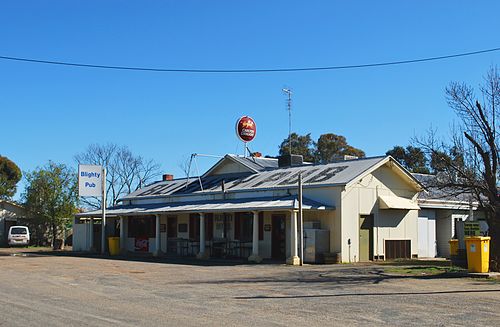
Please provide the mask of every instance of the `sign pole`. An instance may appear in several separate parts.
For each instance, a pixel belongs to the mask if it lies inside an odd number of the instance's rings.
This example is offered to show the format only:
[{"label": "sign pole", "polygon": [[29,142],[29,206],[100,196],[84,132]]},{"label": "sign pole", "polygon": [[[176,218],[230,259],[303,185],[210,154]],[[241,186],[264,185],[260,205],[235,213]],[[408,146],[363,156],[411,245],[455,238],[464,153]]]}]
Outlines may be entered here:
[{"label": "sign pole", "polygon": [[303,197],[302,190],[303,192],[302,179],[302,175],[300,172],[298,178],[298,182],[299,212],[299,217],[300,229],[299,227],[300,235],[300,263],[301,267],[303,265],[304,245],[304,240],[303,219]]},{"label": "sign pole", "polygon": [[102,172],[102,200],[101,204],[102,214],[102,218],[101,247],[101,253],[105,255],[106,245],[106,234],[105,230],[106,226],[106,169],[103,165]]}]

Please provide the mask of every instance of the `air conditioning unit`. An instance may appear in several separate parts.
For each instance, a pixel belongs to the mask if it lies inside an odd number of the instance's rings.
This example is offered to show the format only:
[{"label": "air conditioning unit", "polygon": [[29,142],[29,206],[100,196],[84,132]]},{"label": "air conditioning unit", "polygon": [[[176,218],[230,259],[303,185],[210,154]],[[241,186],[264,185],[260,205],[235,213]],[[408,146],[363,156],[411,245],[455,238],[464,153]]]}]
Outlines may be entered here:
[{"label": "air conditioning unit", "polygon": [[305,221],[304,224],[304,229],[321,229],[321,225],[320,221]]}]

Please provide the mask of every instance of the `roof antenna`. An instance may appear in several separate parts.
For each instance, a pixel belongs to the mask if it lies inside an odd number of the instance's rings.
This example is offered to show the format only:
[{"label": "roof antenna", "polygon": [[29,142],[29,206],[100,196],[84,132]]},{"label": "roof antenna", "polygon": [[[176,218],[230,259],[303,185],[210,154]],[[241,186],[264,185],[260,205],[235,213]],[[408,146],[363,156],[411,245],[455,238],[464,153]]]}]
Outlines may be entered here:
[{"label": "roof antenna", "polygon": [[190,158],[188,166],[188,170],[186,184],[185,188],[187,189],[188,185],[189,185],[190,177],[191,166],[194,159],[194,163],[197,171],[198,176],[198,180],[200,185],[201,190],[203,191],[203,187],[201,177],[199,173],[196,157],[200,154],[194,153],[192,153]]},{"label": "roof antenna", "polygon": [[292,152],[291,131],[291,97],[292,93],[291,89],[287,88],[283,88],[282,90],[287,96],[287,107],[289,119],[289,153],[291,156]]},{"label": "roof antenna", "polygon": [[187,177],[186,184],[185,188],[187,189],[188,186],[190,181],[190,174],[193,161],[196,169],[196,173],[198,174],[198,179],[200,186],[201,190],[203,191],[202,179],[201,178],[198,167],[197,161],[197,157],[202,157],[217,158],[219,159],[224,157],[225,156],[216,155],[204,154],[196,153],[192,153],[188,164],[187,171]]}]

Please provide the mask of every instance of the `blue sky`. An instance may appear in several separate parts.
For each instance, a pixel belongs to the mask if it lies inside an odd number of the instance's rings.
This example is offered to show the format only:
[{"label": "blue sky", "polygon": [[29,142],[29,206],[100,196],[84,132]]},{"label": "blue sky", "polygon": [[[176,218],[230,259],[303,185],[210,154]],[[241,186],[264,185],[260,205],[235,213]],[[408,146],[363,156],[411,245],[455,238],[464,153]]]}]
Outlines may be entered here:
[{"label": "blue sky", "polygon": [[[134,153],[159,161],[164,172],[182,175],[179,163],[192,153],[224,154],[242,152],[243,147],[234,134],[235,120],[242,115],[251,115],[257,123],[257,137],[250,145],[252,150],[272,155],[277,154],[278,146],[288,133],[288,118],[281,89],[285,86],[293,89],[293,130],[298,133],[311,133],[314,138],[328,132],[344,135],[351,144],[364,150],[370,156],[382,154],[397,144],[406,145],[412,136],[422,133],[432,125],[445,134],[455,117],[446,104],[443,89],[452,81],[466,81],[474,86],[478,85],[489,66],[499,62],[500,52],[443,61],[367,69],[290,73],[250,74],[185,74],[102,70],[24,63],[0,60],[0,106],[2,133],[0,153],[14,160],[26,172],[51,160],[75,166],[74,155],[85,150],[88,144],[112,142],[129,146]],[[427,57],[499,47],[499,1],[146,1],[40,1],[0,1],[0,55],[107,65],[212,69],[274,68],[360,64]],[[199,158],[200,171],[208,168],[214,161]]]}]

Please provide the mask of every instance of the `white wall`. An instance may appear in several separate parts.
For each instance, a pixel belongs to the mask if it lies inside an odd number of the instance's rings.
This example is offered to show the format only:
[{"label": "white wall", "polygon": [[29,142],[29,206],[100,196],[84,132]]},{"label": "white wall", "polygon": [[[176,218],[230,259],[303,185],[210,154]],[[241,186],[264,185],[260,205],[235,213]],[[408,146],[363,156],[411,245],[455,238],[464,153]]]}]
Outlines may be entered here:
[{"label": "white wall", "polygon": [[[418,255],[418,210],[407,210],[379,209],[378,200],[379,195],[397,196],[412,199],[416,197],[417,191],[390,168],[386,166],[382,166],[353,185],[341,191],[341,206],[340,210],[342,234],[342,262],[359,261],[359,215],[374,215],[373,244],[374,256],[385,256],[385,240],[401,240],[406,239],[411,241],[411,255]],[[351,241],[350,259],[349,254],[348,239]]]},{"label": "white wall", "polygon": [[210,175],[228,174],[232,173],[236,173],[251,172],[251,170],[241,164],[235,162],[230,159],[225,159],[218,168],[214,169],[211,173]]},{"label": "white wall", "polygon": [[86,223],[80,223],[76,224],[73,224],[73,233],[72,240],[73,244],[72,247],[72,251],[90,251],[91,247],[90,240],[90,224]]},{"label": "white wall", "polygon": [[[272,252],[272,247],[271,249],[272,243],[272,229],[271,227],[271,231],[266,231],[264,228],[264,231],[263,240],[259,240],[259,255],[263,258],[271,258]],[[264,226],[267,225],[271,225],[272,228],[272,212],[264,212]]]}]

